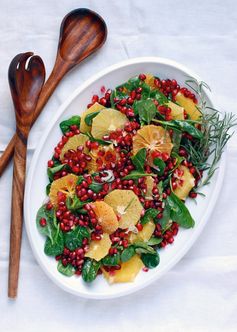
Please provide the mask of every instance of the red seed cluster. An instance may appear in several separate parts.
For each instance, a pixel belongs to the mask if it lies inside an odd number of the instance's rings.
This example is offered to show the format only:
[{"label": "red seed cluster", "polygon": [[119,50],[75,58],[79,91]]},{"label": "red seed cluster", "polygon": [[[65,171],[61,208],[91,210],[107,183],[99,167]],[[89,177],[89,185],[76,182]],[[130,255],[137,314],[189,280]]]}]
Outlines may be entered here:
[{"label": "red seed cluster", "polygon": [[80,275],[81,273],[84,262],[84,257],[89,248],[88,243],[88,239],[86,238],[84,238],[82,243],[82,247],[80,247],[72,251],[65,247],[62,254],[55,257],[57,261],[61,260],[62,264],[62,265],[66,267],[69,263],[70,264],[74,267],[76,271],[75,272],[76,275]]},{"label": "red seed cluster", "polygon": [[159,246],[163,248],[167,245],[170,244],[172,244],[174,241],[174,236],[176,236],[178,234],[179,226],[176,222],[172,222],[172,224],[170,228],[163,233],[162,234],[162,229],[160,224],[156,224],[156,228],[154,234],[157,237],[162,239],[162,241]]}]

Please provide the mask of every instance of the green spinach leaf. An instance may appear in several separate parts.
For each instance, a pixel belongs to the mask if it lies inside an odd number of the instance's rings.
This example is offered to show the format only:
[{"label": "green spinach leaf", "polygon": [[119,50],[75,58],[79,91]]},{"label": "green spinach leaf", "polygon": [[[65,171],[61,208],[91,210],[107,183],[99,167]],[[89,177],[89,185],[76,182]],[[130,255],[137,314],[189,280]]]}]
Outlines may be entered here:
[{"label": "green spinach leaf", "polygon": [[165,205],[163,212],[162,211],[163,216],[160,220],[159,218],[159,222],[163,230],[164,229],[165,229],[171,217],[171,210],[169,205],[167,201],[166,200]]},{"label": "green spinach leaf", "polygon": [[146,243],[150,246],[154,246],[160,244],[163,240],[163,238],[151,237],[149,241]]},{"label": "green spinach leaf", "polygon": [[54,180],[54,175],[58,172],[66,168],[67,165],[65,164],[60,164],[60,165],[50,168],[47,169],[47,172],[49,180],[52,181]]},{"label": "green spinach leaf", "polygon": [[91,126],[92,126],[92,122],[93,118],[97,116],[99,113],[99,111],[96,111],[92,113],[86,115],[85,120],[86,125]]},{"label": "green spinach leaf", "polygon": [[126,180],[133,179],[131,180],[135,180],[138,179],[142,177],[151,176],[155,176],[155,174],[151,173],[145,173],[138,171],[130,171],[132,172],[121,179]]},{"label": "green spinach leaf", "polygon": [[[37,228],[39,232],[39,233],[52,239],[53,233],[55,228],[54,223],[55,213],[53,209],[49,210],[46,209],[46,205],[42,205],[44,206],[41,206],[37,213],[36,220]],[[43,217],[46,221],[46,225],[43,227],[41,226],[40,221]]]},{"label": "green spinach leaf", "polygon": [[147,209],[144,215],[141,219],[141,224],[144,225],[150,221],[153,221],[157,215],[159,211],[153,208],[148,208],[150,209]]},{"label": "green spinach leaf", "polygon": [[59,228],[59,224],[58,227],[55,231],[54,229],[53,233],[52,238],[47,238],[45,243],[44,250],[45,254],[49,256],[55,256],[59,255],[63,252],[64,246],[64,240],[62,231]]},{"label": "green spinach leaf", "polygon": [[138,171],[143,172],[144,170],[144,166],[146,158],[146,149],[144,148],[140,149],[136,154],[136,155],[131,158],[132,160],[132,162]]},{"label": "green spinach leaf", "polygon": [[81,120],[80,116],[73,116],[67,120],[61,122],[60,125],[61,130],[63,133],[64,134],[69,131],[70,131],[70,126],[75,125],[77,125],[78,129],[80,126],[80,120]]},{"label": "green spinach leaf", "polygon": [[58,262],[57,270],[62,274],[66,276],[71,277],[73,274],[74,276],[75,270],[75,268],[70,264],[69,264],[66,266],[63,265],[61,261]]},{"label": "green spinach leaf", "polygon": [[93,192],[98,193],[102,191],[103,185],[104,184],[93,182],[89,185],[89,187]]},{"label": "green spinach leaf", "polygon": [[167,197],[167,203],[168,203],[171,210],[171,219],[177,222],[181,227],[188,228],[194,227],[195,222],[194,221],[189,211],[183,202],[173,193]]},{"label": "green spinach leaf", "polygon": [[180,130],[173,128],[172,139],[173,146],[173,150],[172,151],[178,154],[179,152],[180,145],[182,137],[182,132]]},{"label": "green spinach leaf", "polygon": [[145,253],[141,254],[141,258],[145,266],[150,269],[154,268],[159,265],[160,260],[159,255],[157,252],[155,254]]},{"label": "green spinach leaf", "polygon": [[83,266],[82,271],[82,277],[85,282],[92,282],[96,277],[99,269],[101,265],[101,262],[98,262],[89,258],[87,258]]},{"label": "green spinach leaf", "polygon": [[151,120],[156,116],[157,110],[155,105],[152,99],[147,99],[145,100],[140,100],[135,102],[133,106],[134,108],[134,113],[137,115],[139,115],[140,121],[144,121],[145,123],[150,124]]},{"label": "green spinach leaf", "polygon": [[155,170],[156,168],[156,173],[160,176],[161,176],[165,173],[164,172],[166,165],[164,161],[162,159],[158,158],[154,158],[153,162],[156,167]]},{"label": "green spinach leaf", "polygon": [[138,241],[133,244],[133,245],[137,254],[147,253],[154,254],[157,252],[150,246],[145,242],[142,242]]},{"label": "green spinach leaf", "polygon": [[135,249],[133,245],[131,245],[129,246],[123,250],[123,252],[121,254],[121,260],[122,262],[126,262],[130,260],[135,254]]},{"label": "green spinach leaf", "polygon": [[109,266],[115,266],[119,264],[120,262],[120,254],[118,253],[112,256],[108,255],[102,259],[102,265]]},{"label": "green spinach leaf", "polygon": [[88,201],[80,201],[80,199],[76,196],[78,195],[74,195],[73,197],[68,196],[66,200],[66,204],[67,208],[71,211],[74,211],[80,209],[86,204],[91,201],[87,200]]},{"label": "green spinach leaf", "polygon": [[65,233],[64,239],[65,243],[65,246],[70,250],[74,250],[77,248],[82,246],[82,242],[84,238],[90,238],[90,234],[87,228],[82,226],[76,226],[75,229],[69,232]]},{"label": "green spinach leaf", "polygon": [[163,93],[156,89],[155,89],[151,91],[150,96],[152,98],[158,101],[159,105],[163,105],[168,103],[168,99]]}]

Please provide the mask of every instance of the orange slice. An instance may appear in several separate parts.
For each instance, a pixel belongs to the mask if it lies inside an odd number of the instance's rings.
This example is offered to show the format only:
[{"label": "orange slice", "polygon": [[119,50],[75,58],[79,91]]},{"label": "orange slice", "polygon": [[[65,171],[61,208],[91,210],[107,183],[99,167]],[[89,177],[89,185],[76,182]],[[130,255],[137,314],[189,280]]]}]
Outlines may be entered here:
[{"label": "orange slice", "polygon": [[[88,162],[87,167],[89,173],[93,173],[97,171],[98,170],[98,166],[96,162],[97,158],[99,158],[103,161],[102,162],[104,166],[108,160],[107,159],[108,155],[107,152],[111,152],[112,154],[116,156],[116,152],[114,148],[113,144],[111,144],[107,146],[100,146],[100,149],[95,150],[91,150],[89,153],[90,158],[91,156],[91,161]],[[99,151],[103,151],[105,154],[101,157],[98,155]]]},{"label": "orange slice", "polygon": [[104,201],[112,207],[117,216],[119,216],[119,228],[125,229],[133,226],[137,223],[140,218],[143,208],[138,198],[132,190],[121,190],[117,189],[110,192],[106,197],[105,195]]},{"label": "orange slice", "polygon": [[131,234],[129,238],[129,241],[132,243],[139,241],[141,241],[145,242],[149,241],[154,231],[156,226],[155,225],[153,221],[150,221],[144,225],[142,230],[136,234],[132,233]]},{"label": "orange slice", "polygon": [[170,136],[167,130],[160,126],[151,125],[147,125],[139,129],[136,134],[133,138],[133,154],[135,155],[140,149],[145,148],[150,152],[157,151],[170,155],[171,151],[173,147]]},{"label": "orange slice", "polygon": [[108,272],[107,272],[103,269],[102,269],[104,277],[110,284],[114,283],[118,283],[133,282],[135,279],[140,270],[142,269],[144,265],[142,261],[138,255],[134,255],[129,261],[121,263],[121,269],[119,270],[115,270],[113,274],[112,275]]},{"label": "orange slice", "polygon": [[180,92],[178,92],[175,98],[177,103],[184,108],[187,113],[189,114],[190,118],[190,119],[194,120],[198,120],[200,118],[201,114],[197,107],[197,104],[194,103],[192,99],[186,97]]},{"label": "orange slice", "polygon": [[172,119],[177,120],[184,120],[184,108],[170,101],[169,101],[167,105],[170,109],[171,107],[171,113]]},{"label": "orange slice", "polygon": [[85,257],[87,257],[97,260],[95,261],[99,261],[107,255],[111,246],[112,243],[108,234],[104,233],[102,236],[101,240],[97,241],[95,240],[91,241],[90,245],[89,246],[89,250],[86,252]]},{"label": "orange slice", "polygon": [[65,153],[69,150],[74,150],[76,151],[79,146],[83,146],[84,148],[84,152],[87,153],[88,153],[88,149],[87,149],[85,144],[88,139],[89,139],[86,135],[82,134],[78,134],[69,138],[67,142],[65,144],[61,151],[60,156],[60,160],[63,160],[64,158]]},{"label": "orange slice", "polygon": [[94,104],[89,108],[84,111],[81,116],[80,129],[81,132],[86,133],[86,132],[90,132],[91,128],[91,126],[88,126],[85,122],[85,117],[89,114],[99,111],[105,108],[104,106],[96,102],[95,104]]},{"label": "orange slice", "polygon": [[149,74],[145,74],[146,76],[145,83],[150,86],[151,89],[157,89],[156,85],[154,83],[155,77],[153,75]]},{"label": "orange slice", "polygon": [[128,120],[126,116],[120,112],[116,110],[112,109],[103,109],[92,121],[92,127],[91,132],[94,138],[100,139],[104,138],[102,137],[111,133],[110,132],[114,131],[119,128],[124,128],[125,123],[129,121]]},{"label": "orange slice", "polygon": [[119,226],[117,217],[112,207],[103,201],[95,201],[92,205],[91,203],[92,208],[96,215],[98,222],[101,226],[104,233],[106,233],[111,234],[117,230],[118,226]]},{"label": "orange slice", "polygon": [[64,193],[67,197],[68,196],[72,197],[75,193],[76,184],[79,177],[73,174],[69,174],[52,182],[50,189],[49,196],[51,202],[55,207],[58,203],[58,192]]},{"label": "orange slice", "polygon": [[181,165],[175,170],[174,175],[175,177],[176,175],[177,181],[176,179],[177,187],[174,191],[175,195],[179,197],[181,200],[185,200],[188,195],[190,191],[195,185],[195,179],[186,166]]},{"label": "orange slice", "polygon": [[147,190],[145,196],[145,197],[147,200],[151,200],[153,199],[152,195],[152,191],[154,186],[154,180],[151,176],[147,176],[145,179],[145,183],[147,186]]}]

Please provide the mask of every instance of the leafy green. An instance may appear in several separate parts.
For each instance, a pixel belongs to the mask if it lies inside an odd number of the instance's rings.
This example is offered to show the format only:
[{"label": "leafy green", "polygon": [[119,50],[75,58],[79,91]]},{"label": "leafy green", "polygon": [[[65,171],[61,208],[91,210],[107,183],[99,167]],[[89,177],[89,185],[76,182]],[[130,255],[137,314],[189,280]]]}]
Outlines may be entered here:
[{"label": "leafy green", "polygon": [[122,262],[126,262],[130,260],[135,254],[135,249],[133,245],[131,245],[129,246],[123,250],[123,252],[121,254],[121,260]]},{"label": "leafy green", "polygon": [[163,217],[160,219],[159,220],[160,226],[161,224],[162,229],[166,229],[165,228],[169,221],[171,217],[171,210],[169,205],[166,200],[165,203],[164,209],[162,213]]},{"label": "leafy green", "polygon": [[74,195],[73,197],[68,196],[66,200],[66,205],[69,210],[74,211],[80,209],[86,204],[91,201],[87,200],[88,201],[80,201],[80,199],[76,196],[78,195]]},{"label": "leafy green", "polygon": [[[46,209],[46,205],[42,205],[44,206],[41,206],[37,213],[36,219],[37,229],[38,229],[39,233],[52,239],[53,233],[55,228],[54,221],[55,216],[55,212],[53,209],[49,210]],[[40,221],[43,217],[46,221],[46,225],[43,227],[41,226]]]},{"label": "leafy green", "polygon": [[133,245],[137,254],[141,254],[146,253],[154,254],[157,252],[154,249],[145,242],[139,241],[138,241],[133,244]]},{"label": "leafy green", "polygon": [[96,277],[99,269],[101,265],[101,262],[98,262],[89,258],[87,258],[83,266],[82,271],[82,277],[85,282],[92,282]]},{"label": "leafy green", "polygon": [[60,164],[60,165],[50,168],[47,169],[47,172],[49,180],[52,181],[54,180],[54,175],[58,172],[66,168],[67,165],[65,164]]},{"label": "leafy green", "polygon": [[97,111],[86,115],[85,120],[86,125],[90,126],[92,125],[92,121],[94,117],[96,117],[99,113],[99,111]]},{"label": "leafy green", "polygon": [[63,265],[61,261],[58,262],[57,270],[62,274],[69,277],[73,275],[74,275],[75,272],[75,268],[70,264],[69,264],[66,266]]},{"label": "leafy green", "polygon": [[81,119],[80,116],[76,116],[78,115],[74,116],[73,116],[67,120],[61,122],[60,125],[61,130],[63,133],[64,134],[69,131],[70,131],[70,126],[75,125],[79,128]]},{"label": "leafy green", "polygon": [[158,212],[157,210],[153,208],[148,208],[150,209],[147,209],[143,217],[141,217],[141,224],[144,225],[155,218],[157,216]]},{"label": "leafy green", "polygon": [[151,120],[154,122],[156,122],[166,127],[174,128],[180,130],[189,134],[193,137],[198,139],[202,139],[203,137],[203,133],[192,124],[186,120],[176,120],[166,121],[154,119]]},{"label": "leafy green", "polygon": [[158,101],[159,105],[163,105],[168,103],[168,99],[163,93],[156,89],[155,89],[151,91],[150,96],[152,98]]},{"label": "leafy green", "polygon": [[155,105],[152,99],[147,99],[145,100],[141,100],[134,102],[133,106],[134,108],[134,113],[137,115],[139,115],[140,121],[144,121],[145,123],[150,124],[151,120],[156,116],[157,110]]},{"label": "leafy green", "polygon": [[136,155],[131,158],[132,160],[132,162],[138,171],[143,172],[144,170],[144,166],[146,158],[146,149],[144,148],[140,149],[136,154]]},{"label": "leafy green", "polygon": [[90,234],[87,228],[82,226],[76,226],[75,229],[69,232],[65,233],[64,239],[65,243],[65,246],[70,250],[74,250],[77,248],[82,246],[82,242],[84,238],[90,238]]},{"label": "leafy green", "polygon": [[125,180],[129,180],[130,179],[134,180],[138,179],[142,177],[151,176],[155,176],[155,174],[151,173],[145,173],[138,171],[134,171],[130,172],[130,173],[121,179]]},{"label": "leafy green", "polygon": [[160,244],[163,240],[163,238],[151,237],[149,241],[146,243],[150,246],[154,246]]},{"label": "leafy green", "polygon": [[58,224],[57,229],[53,230],[53,233],[51,238],[48,237],[46,240],[45,244],[44,249],[45,254],[49,256],[55,256],[59,255],[63,252],[64,246],[64,240],[62,231],[59,229],[59,225]]},{"label": "leafy green", "polygon": [[80,185],[84,180],[84,178],[81,174],[80,177],[79,175],[76,183],[76,185]]},{"label": "leafy green", "polygon": [[145,253],[141,254],[141,258],[145,266],[150,269],[154,268],[159,265],[160,260],[159,255],[157,252],[155,254]]},{"label": "leafy green", "polygon": [[188,228],[194,227],[195,222],[194,221],[189,211],[183,202],[173,193],[167,197],[167,203],[168,203],[171,210],[171,214],[170,215],[172,220],[176,221],[181,227]]},{"label": "leafy green", "polygon": [[179,150],[182,137],[182,132],[180,130],[173,128],[172,139],[173,146],[173,150],[171,150],[177,153],[179,153]]},{"label": "leafy green", "polygon": [[102,191],[103,185],[104,184],[93,182],[89,185],[89,187],[93,192],[98,193]]},{"label": "leafy green", "polygon": [[120,262],[120,255],[118,252],[117,254],[113,255],[114,256],[108,255],[102,259],[102,265],[109,266],[115,266],[119,264]]},{"label": "leafy green", "polygon": [[99,139],[94,138],[91,133],[88,132],[84,134],[89,137],[90,141],[95,142],[97,142],[101,145],[108,145],[112,144],[112,141],[107,140]]},{"label": "leafy green", "polygon": [[51,184],[52,183],[48,183],[46,187],[46,195],[48,196],[50,192]]},{"label": "leafy green", "polygon": [[154,158],[153,162],[156,167],[155,170],[156,168],[156,173],[160,176],[161,176],[165,173],[164,172],[166,165],[164,161],[160,158]]}]

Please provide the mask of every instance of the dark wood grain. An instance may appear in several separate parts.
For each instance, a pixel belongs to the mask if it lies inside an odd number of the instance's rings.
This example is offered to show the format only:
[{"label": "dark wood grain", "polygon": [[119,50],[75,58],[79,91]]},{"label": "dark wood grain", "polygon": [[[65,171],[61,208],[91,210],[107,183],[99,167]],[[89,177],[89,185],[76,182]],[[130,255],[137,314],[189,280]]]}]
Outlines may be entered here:
[{"label": "dark wood grain", "polygon": [[[107,28],[103,19],[96,13],[88,9],[75,9],[67,15],[66,15],[61,24],[58,48],[57,54],[54,67],[49,77],[42,90],[34,115],[32,122],[32,125],[38,117],[50,97],[62,79],[68,72],[82,61],[100,48],[104,43],[107,37]],[[13,154],[16,135],[15,135],[10,142],[0,159],[0,177],[10,160]]]},{"label": "dark wood grain", "polygon": [[18,54],[12,61],[9,67],[8,78],[15,110],[16,122],[16,137],[14,141],[14,158],[12,192],[12,208],[10,236],[9,270],[8,295],[11,298],[15,298],[17,295],[20,255],[23,218],[23,204],[25,180],[27,141],[37,102],[45,80],[45,70],[44,65],[40,57],[36,56],[32,56],[31,52]]}]

